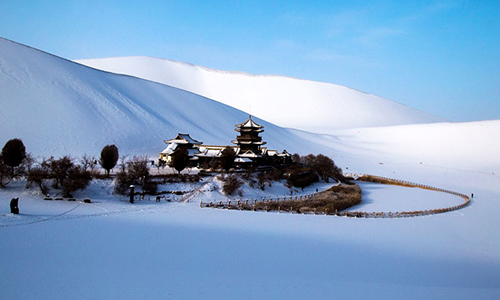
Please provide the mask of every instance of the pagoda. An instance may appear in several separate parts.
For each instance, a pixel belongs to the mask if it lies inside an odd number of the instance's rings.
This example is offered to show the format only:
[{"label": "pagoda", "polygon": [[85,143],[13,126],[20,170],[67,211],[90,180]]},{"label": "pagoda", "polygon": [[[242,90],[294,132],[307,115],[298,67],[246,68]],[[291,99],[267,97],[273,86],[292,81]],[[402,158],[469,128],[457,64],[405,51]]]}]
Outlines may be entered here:
[{"label": "pagoda", "polygon": [[239,153],[240,156],[244,155],[258,157],[256,156],[261,156],[262,152],[261,146],[267,143],[262,141],[262,138],[259,134],[264,131],[263,129],[264,127],[255,123],[251,118],[250,114],[248,120],[240,124],[235,125],[235,131],[239,132],[239,134],[236,138],[236,140],[231,142],[238,146],[240,150]]}]

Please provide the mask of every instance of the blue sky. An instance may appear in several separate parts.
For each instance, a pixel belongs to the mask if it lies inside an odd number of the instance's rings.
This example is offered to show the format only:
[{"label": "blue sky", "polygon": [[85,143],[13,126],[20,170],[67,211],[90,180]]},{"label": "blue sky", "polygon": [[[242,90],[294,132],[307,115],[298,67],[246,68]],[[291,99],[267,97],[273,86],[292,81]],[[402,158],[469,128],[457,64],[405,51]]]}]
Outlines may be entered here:
[{"label": "blue sky", "polygon": [[256,74],[275,74],[339,84],[387,98],[428,112],[452,121],[465,121],[500,119],[500,1],[387,1],[383,0],[365,1],[188,1],[113,1],[18,1],[0,0],[0,36],[70,59],[145,55],[187,62],[218,69],[243,71]]}]

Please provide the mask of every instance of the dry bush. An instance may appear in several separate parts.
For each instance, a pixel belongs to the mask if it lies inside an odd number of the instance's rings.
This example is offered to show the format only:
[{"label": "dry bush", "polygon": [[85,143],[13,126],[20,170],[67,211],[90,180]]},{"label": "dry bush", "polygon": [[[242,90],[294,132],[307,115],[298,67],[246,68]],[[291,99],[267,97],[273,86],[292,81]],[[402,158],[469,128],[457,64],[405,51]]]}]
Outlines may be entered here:
[{"label": "dry bush", "polygon": [[387,178],[383,178],[375,176],[369,175],[363,175],[356,180],[360,181],[371,182],[375,183],[386,184],[402,186],[407,187],[413,187],[426,188],[430,189],[430,188],[422,186],[408,182],[400,181]]},{"label": "dry bush", "polygon": [[243,183],[237,176],[233,175],[228,175],[223,178],[223,192],[227,195],[231,195],[236,192],[240,188]]},{"label": "dry bush", "polygon": [[157,191],[157,183],[152,180],[149,174],[149,170],[147,164],[147,158],[145,157],[134,156],[132,160],[127,162],[125,170],[120,170],[117,174],[115,180],[115,192],[119,194],[125,194],[128,190],[130,185],[137,185],[141,186],[143,193],[151,194],[155,194]]},{"label": "dry bush", "polygon": [[300,213],[312,213],[312,212],[329,214],[346,209],[361,202],[361,189],[356,185],[343,185],[339,186],[335,186],[310,198],[298,200],[287,200],[263,202],[258,202],[254,205],[253,203],[247,204],[241,203],[240,208],[244,210],[254,210],[285,211],[290,211]]}]

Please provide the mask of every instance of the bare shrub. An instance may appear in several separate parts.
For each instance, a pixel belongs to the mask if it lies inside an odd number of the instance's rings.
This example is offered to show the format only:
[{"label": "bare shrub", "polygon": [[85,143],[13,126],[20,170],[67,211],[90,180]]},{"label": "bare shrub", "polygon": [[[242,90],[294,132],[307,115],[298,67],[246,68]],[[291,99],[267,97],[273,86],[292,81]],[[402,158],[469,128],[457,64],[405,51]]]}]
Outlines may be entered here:
[{"label": "bare shrub", "polygon": [[86,170],[80,166],[73,166],[68,172],[67,178],[62,182],[62,191],[64,197],[71,197],[73,192],[85,189],[89,184],[92,179],[91,172]]},{"label": "bare shrub", "polygon": [[26,178],[29,184],[33,184],[37,185],[42,193],[42,194],[47,195],[48,193],[48,187],[45,182],[49,177],[47,170],[41,167],[35,167],[30,169],[27,173],[27,177]]},{"label": "bare shrub", "polygon": [[74,164],[74,160],[69,156],[64,156],[56,160],[53,156],[43,160],[40,166],[32,168],[27,172],[27,182],[36,184],[39,187],[43,194],[47,195],[48,189],[46,185],[46,180],[52,179],[53,183],[53,187],[57,189],[61,188],[64,197],[71,197],[71,194],[77,190],[82,190],[86,188],[92,179],[91,171],[87,171],[81,166]]},{"label": "bare shrub", "polygon": [[120,170],[116,175],[115,181],[114,188],[115,193],[122,195],[126,194],[127,191],[132,182],[129,178],[126,171]]},{"label": "bare shrub", "polygon": [[227,195],[231,195],[236,192],[237,192],[240,187],[242,186],[243,182],[235,175],[228,175],[223,178],[223,192]]},{"label": "bare shrub", "polygon": [[27,171],[29,172],[33,166],[37,163],[37,158],[30,152],[31,153],[26,153],[26,157],[24,158],[23,163],[26,168]]},{"label": "bare shrub", "polygon": [[254,207],[247,204],[241,204],[240,209],[249,210],[254,209],[259,210],[278,211],[276,210],[289,211],[300,213],[312,213],[312,212],[329,214],[346,209],[361,202],[361,190],[357,185],[342,186],[335,186],[326,191],[322,192],[311,198],[295,200],[287,200],[263,202],[257,202]]},{"label": "bare shrub", "polygon": [[289,175],[288,179],[287,180],[288,186],[292,186],[300,188],[303,190],[304,188],[314,183],[319,181],[319,178],[317,174],[308,170],[302,170],[302,172],[295,172]]},{"label": "bare shrub", "polygon": [[68,176],[70,169],[74,167],[73,159],[69,156],[63,156],[62,158],[56,159],[53,156],[48,159],[44,159],[42,163],[42,168],[47,170],[50,178],[54,179],[53,183],[53,187],[57,189],[61,186],[63,182]]},{"label": "bare shrub", "polygon": [[346,183],[350,182],[344,177],[342,173],[342,169],[335,165],[334,161],[330,158],[322,154],[317,155],[309,154],[303,157],[295,157],[294,161],[297,160],[304,166],[310,169],[317,174],[320,178],[326,182],[329,182],[329,178],[333,178],[340,181]]},{"label": "bare shrub", "polygon": [[267,183],[270,187],[270,182],[268,174],[262,172],[257,175],[258,185],[258,186],[261,190],[265,190],[265,187]]},{"label": "bare shrub", "polygon": [[115,181],[115,192],[119,194],[125,194],[128,190],[130,185],[137,185],[141,186],[143,192],[149,194],[155,194],[157,191],[157,183],[153,181],[149,174],[148,162],[147,157],[134,156],[131,161],[126,162],[126,169],[118,171]]},{"label": "bare shrub", "polygon": [[93,177],[94,176],[96,172],[95,171],[97,164],[98,163],[96,158],[93,156],[86,154],[84,154],[80,161],[81,165],[85,171],[90,171]]}]

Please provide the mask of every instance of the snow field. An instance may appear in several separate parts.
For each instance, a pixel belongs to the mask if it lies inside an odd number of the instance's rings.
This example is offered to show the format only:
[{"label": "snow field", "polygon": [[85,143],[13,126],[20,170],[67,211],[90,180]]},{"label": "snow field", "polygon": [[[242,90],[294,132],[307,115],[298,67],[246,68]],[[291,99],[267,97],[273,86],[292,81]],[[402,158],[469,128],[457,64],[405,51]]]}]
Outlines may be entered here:
[{"label": "snow field", "polygon": [[[499,225],[494,216],[499,201],[492,202],[492,191],[477,191],[473,204],[462,210],[438,215],[398,219],[356,219],[340,217],[201,209],[196,202],[187,203],[140,201],[133,205],[107,195],[106,185],[95,184],[88,192],[95,201],[92,205],[58,201],[44,201],[35,193],[24,190],[20,202],[21,216],[8,215],[8,199],[23,190],[23,183],[17,183],[2,192],[1,224],[16,225],[0,227],[2,239],[10,242],[1,245],[0,264],[8,275],[0,279],[0,295],[10,299],[87,299],[132,298],[153,299],[166,296],[181,299],[216,299],[225,298],[258,299],[269,297],[280,299],[301,299],[307,297],[322,299],[340,298],[357,299],[425,298],[484,299],[495,298],[499,291],[498,285],[500,260],[497,251],[500,242],[494,237]],[[460,200],[456,197],[448,198],[446,194],[411,188],[383,185],[373,187],[365,185],[366,208],[387,209],[396,205],[417,205]],[[474,179],[485,184],[499,182],[490,175],[480,175]],[[456,171],[444,171],[438,178],[445,178]],[[19,226],[27,220],[49,219]],[[63,216],[56,216],[75,208]]]},{"label": "snow field", "polygon": [[[138,202],[132,205],[112,194],[109,185],[96,183],[76,197],[93,199],[92,205],[63,201],[45,201],[34,191],[25,188],[22,182],[13,183],[0,191],[0,299],[271,299],[497,299],[500,294],[500,241],[498,237],[500,202],[500,142],[495,138],[500,130],[500,121],[395,126],[378,128],[334,130],[318,119],[332,135],[320,135],[297,130],[287,130],[255,118],[265,129],[263,137],[271,149],[287,149],[290,153],[330,155],[347,172],[380,175],[475,195],[470,206],[445,214],[399,219],[357,219],[340,217],[201,209],[197,203]],[[164,146],[162,141],[184,131],[207,144],[229,144],[235,135],[234,126],[249,117],[246,113],[185,91],[135,78],[97,71],[0,38],[0,142],[19,137],[34,156],[98,154],[106,144],[117,144],[121,154],[157,156]],[[367,201],[362,208],[423,207],[462,200],[442,193],[389,186],[368,186],[364,194]],[[393,122],[397,111],[359,99],[352,104],[365,112],[380,107],[382,115]],[[266,78],[240,75],[257,84],[286,88],[286,79],[271,79],[272,84],[263,83]],[[330,108],[324,103],[315,103],[332,118],[335,111],[346,112],[339,107],[350,103],[346,100]],[[368,114],[365,119],[345,120],[346,124],[380,124],[377,116]],[[20,216],[9,215],[8,204],[12,197],[20,197]],[[303,128],[314,125],[280,112],[278,115]],[[407,117],[403,123],[420,123],[425,119]],[[283,193],[276,184],[271,193]],[[319,88],[310,92],[328,92]]]},{"label": "snow field", "polygon": [[349,208],[349,211],[371,212],[380,212],[389,211],[393,212],[429,210],[455,206],[463,203],[465,201],[460,197],[445,193],[417,188],[413,188],[398,186],[387,186],[380,184],[357,182],[362,190],[362,203],[356,206]]}]

